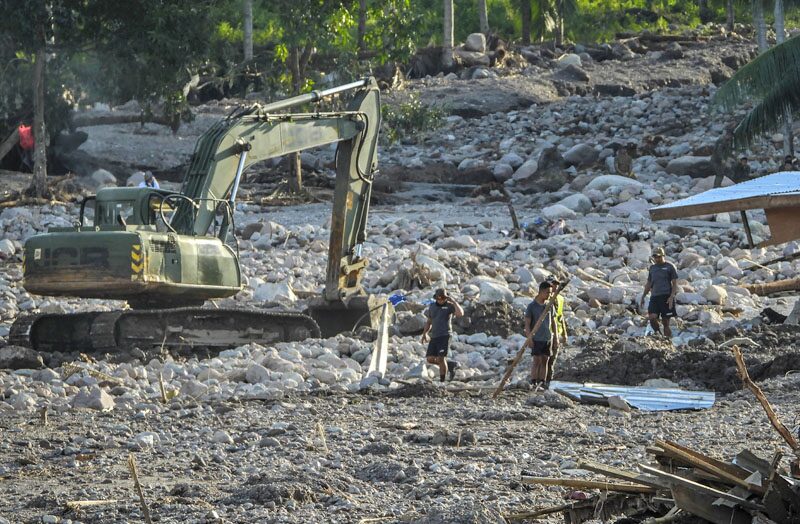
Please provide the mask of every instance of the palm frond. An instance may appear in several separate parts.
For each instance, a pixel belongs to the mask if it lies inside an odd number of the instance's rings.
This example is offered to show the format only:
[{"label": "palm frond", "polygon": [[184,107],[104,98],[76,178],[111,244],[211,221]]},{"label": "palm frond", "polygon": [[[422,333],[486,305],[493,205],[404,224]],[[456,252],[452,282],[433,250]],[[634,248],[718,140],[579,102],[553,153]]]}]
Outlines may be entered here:
[{"label": "palm frond", "polygon": [[[800,67],[800,34],[787,40],[783,43],[772,48],[744,66],[731,77],[716,93],[713,100],[714,104],[730,109],[749,99],[755,99],[767,97],[777,84],[781,83],[789,71]],[[795,89],[800,89],[800,81],[795,85]]]},{"label": "palm frond", "polygon": [[734,144],[738,147],[749,147],[757,136],[779,129],[785,122],[785,116],[800,109],[800,63],[793,68],[785,72],[783,77],[777,84],[773,85],[773,89],[756,104],[734,130]]}]

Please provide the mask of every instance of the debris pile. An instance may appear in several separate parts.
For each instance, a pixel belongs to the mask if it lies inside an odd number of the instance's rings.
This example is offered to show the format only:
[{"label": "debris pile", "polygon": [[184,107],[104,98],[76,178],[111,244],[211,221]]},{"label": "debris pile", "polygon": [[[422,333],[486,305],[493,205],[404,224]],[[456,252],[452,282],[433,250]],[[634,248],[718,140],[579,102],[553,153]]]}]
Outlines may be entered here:
[{"label": "debris pile", "polygon": [[672,516],[680,512],[700,517],[716,524],[749,523],[757,516],[765,516],[777,523],[797,522],[800,517],[800,482],[779,469],[780,453],[768,461],[744,449],[731,461],[724,461],[670,441],[658,441],[648,450],[658,466],[640,464],[640,471],[626,470],[590,461],[579,462],[579,468],[604,475],[604,480],[566,479],[522,476],[522,483],[563,486],[577,490],[598,489],[603,493],[587,498],[583,492],[570,492],[569,497],[584,500],[531,512],[513,514],[507,517],[512,521],[535,518],[562,511],[568,524],[578,524],[597,517],[595,509],[601,501],[605,501],[604,515],[646,515]]}]

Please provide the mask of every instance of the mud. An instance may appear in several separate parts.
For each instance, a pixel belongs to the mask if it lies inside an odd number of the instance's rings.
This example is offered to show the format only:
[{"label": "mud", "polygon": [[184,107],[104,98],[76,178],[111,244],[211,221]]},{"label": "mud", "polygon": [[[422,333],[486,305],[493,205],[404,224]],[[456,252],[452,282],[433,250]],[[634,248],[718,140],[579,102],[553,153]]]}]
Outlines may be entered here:
[{"label": "mud", "polygon": [[800,328],[796,326],[761,326],[744,333],[736,329],[715,334],[713,339],[706,338],[695,341],[687,347],[676,349],[664,341],[650,338],[635,340],[621,340],[614,337],[593,337],[582,344],[582,350],[571,360],[559,364],[558,378],[564,380],[632,385],[639,385],[650,378],[665,378],[684,386],[708,389],[721,393],[730,393],[743,388],[730,347],[719,348],[719,344],[736,337],[745,336],[756,344],[745,343],[742,348],[750,375],[756,382],[783,375],[794,370],[800,370],[800,355],[797,351],[800,341]]},{"label": "mud", "polygon": [[522,313],[516,310],[509,304],[505,302],[493,302],[489,303],[475,303],[465,315],[457,321],[458,331],[466,333],[483,333],[505,337],[522,332],[524,319]]}]

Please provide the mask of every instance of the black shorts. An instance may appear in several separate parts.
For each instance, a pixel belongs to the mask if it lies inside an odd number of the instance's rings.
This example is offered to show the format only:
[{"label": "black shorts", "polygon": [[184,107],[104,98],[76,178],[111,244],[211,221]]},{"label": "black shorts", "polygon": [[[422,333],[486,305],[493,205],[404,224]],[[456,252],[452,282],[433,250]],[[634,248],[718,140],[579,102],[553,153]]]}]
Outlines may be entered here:
[{"label": "black shorts", "polygon": [[668,318],[677,316],[674,300],[671,309],[667,303],[670,295],[658,295],[656,296],[651,296],[648,307],[648,313],[663,318]]},{"label": "black shorts", "polygon": [[449,335],[444,335],[446,336],[432,337],[429,342],[426,354],[426,357],[443,357],[448,354],[450,337]]},{"label": "black shorts", "polygon": [[533,340],[532,353],[535,356],[552,356],[552,341],[537,341]]}]

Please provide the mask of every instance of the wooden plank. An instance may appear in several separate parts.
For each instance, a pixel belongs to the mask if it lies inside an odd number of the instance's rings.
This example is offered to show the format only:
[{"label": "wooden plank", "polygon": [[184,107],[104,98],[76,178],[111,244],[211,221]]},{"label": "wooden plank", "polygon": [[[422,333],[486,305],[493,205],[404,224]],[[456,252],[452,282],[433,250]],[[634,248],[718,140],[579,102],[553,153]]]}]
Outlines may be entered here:
[{"label": "wooden plank", "polygon": [[643,465],[638,466],[644,471],[669,482],[671,490],[676,486],[681,486],[694,491],[710,496],[734,502],[746,508],[761,511],[765,509],[762,505],[750,501],[734,495],[698,483],[673,474],[664,472],[658,469]]},{"label": "wooden plank", "polygon": [[560,486],[581,489],[596,489],[626,493],[649,493],[654,494],[657,488],[641,485],[622,483],[616,483],[570,478],[527,477],[522,477],[521,482],[525,484],[535,484],[549,486]]},{"label": "wooden plank", "polygon": [[670,442],[657,440],[656,444],[661,447],[667,452],[676,456],[692,465],[694,467],[701,469],[714,475],[725,481],[752,491],[757,494],[763,494],[764,490],[762,486],[753,484],[745,481],[739,473],[730,471],[726,464],[696,452],[679,447]]},{"label": "wooden plank", "polygon": [[707,520],[715,524],[750,524],[752,520],[752,516],[745,512],[735,508],[729,508],[714,505],[715,496],[698,493],[690,488],[685,487],[678,485],[674,485],[671,489],[676,505],[683,510],[690,514]]},{"label": "wooden plank", "polygon": [[653,477],[636,472],[628,471],[591,461],[579,461],[578,467],[593,472],[603,474],[609,477],[616,478],[634,483],[651,487],[658,489],[669,489],[669,484],[655,477]]},{"label": "wooden plank", "polygon": [[741,210],[740,213],[741,219],[744,227],[749,248],[752,249],[754,248],[754,243],[751,230],[746,212],[745,210]]},{"label": "wooden plank", "polygon": [[771,240],[776,243],[785,243],[800,238],[800,221],[796,220],[800,213],[800,206],[796,207],[788,207],[774,208],[765,210],[767,220],[769,228]]}]

